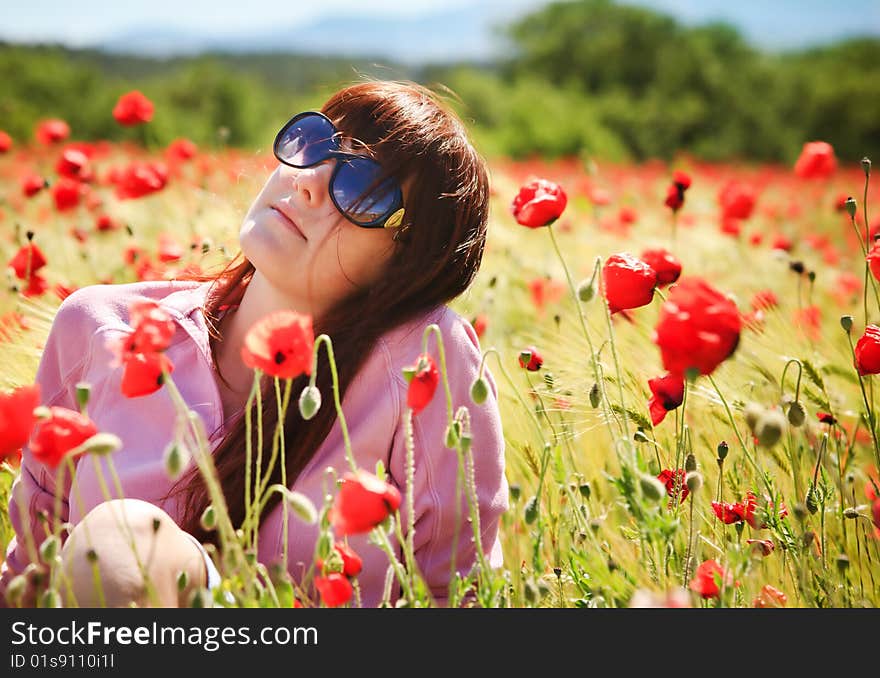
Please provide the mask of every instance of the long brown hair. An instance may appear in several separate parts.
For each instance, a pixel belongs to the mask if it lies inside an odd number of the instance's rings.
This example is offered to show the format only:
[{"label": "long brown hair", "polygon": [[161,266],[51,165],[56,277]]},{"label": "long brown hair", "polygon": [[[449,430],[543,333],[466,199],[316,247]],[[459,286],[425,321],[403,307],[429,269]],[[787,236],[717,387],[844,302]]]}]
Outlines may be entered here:
[{"label": "long brown hair", "polygon": [[[318,329],[332,337],[341,390],[343,395],[379,337],[392,328],[461,294],[471,283],[480,266],[485,242],[489,200],[488,176],[485,162],[474,149],[459,118],[430,90],[410,82],[368,81],[342,89],[329,98],[322,110],[343,133],[364,144],[388,174],[408,184],[403,227],[388,265],[389,274],[367,289],[359,289],[322,317]],[[324,407],[306,424],[294,405],[286,410],[285,438],[287,482],[291,485],[331,431],[337,416],[334,407]],[[245,418],[241,415],[228,429],[213,455],[233,524],[239,526],[244,517]],[[223,307],[238,303],[255,270],[249,261],[234,259],[216,278],[200,277],[195,279],[214,280],[203,311],[209,327],[213,327]],[[210,501],[202,478],[195,470],[179,481],[172,494],[183,494],[184,514],[181,527],[206,542],[216,542],[215,533],[207,533],[200,527],[200,517]],[[278,416],[275,398],[270,396],[266,383],[263,400],[263,430],[274,431]],[[317,369],[317,387],[328,400],[332,387],[326,353],[322,350]],[[293,401],[308,381],[301,376],[292,385]],[[264,437],[264,467],[271,454],[271,434]],[[262,513],[263,519],[281,499],[275,492]],[[211,331],[211,349],[216,361],[216,343],[223,338]],[[277,464],[270,481],[280,483],[281,469]]]}]

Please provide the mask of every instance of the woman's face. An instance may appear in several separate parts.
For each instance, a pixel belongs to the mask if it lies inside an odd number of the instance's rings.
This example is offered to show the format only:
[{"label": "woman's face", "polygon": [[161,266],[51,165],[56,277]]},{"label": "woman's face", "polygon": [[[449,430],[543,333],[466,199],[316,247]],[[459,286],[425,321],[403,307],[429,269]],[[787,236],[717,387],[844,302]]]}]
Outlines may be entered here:
[{"label": "woman's face", "polygon": [[318,316],[358,289],[373,285],[381,276],[394,251],[393,229],[363,228],[348,221],[336,208],[329,194],[328,185],[336,161],[331,159],[309,168],[299,169],[280,164],[270,176],[245,216],[240,232],[240,245],[245,256],[265,279],[280,293],[289,298],[291,307],[301,312]]}]

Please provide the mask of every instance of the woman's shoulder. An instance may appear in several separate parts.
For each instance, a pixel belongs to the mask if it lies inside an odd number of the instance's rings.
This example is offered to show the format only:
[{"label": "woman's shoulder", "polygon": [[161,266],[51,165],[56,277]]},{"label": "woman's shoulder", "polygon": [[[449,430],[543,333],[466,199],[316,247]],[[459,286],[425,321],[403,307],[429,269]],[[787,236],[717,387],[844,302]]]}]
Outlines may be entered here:
[{"label": "woman's shoulder", "polygon": [[170,281],[162,280],[115,284],[99,284],[82,287],[71,294],[61,303],[56,314],[55,325],[81,329],[88,327],[95,330],[104,327],[120,327],[127,326],[130,303],[140,299],[151,299],[170,309],[176,310],[185,315],[202,304],[206,284],[196,281]]},{"label": "woman's shoulder", "polygon": [[[428,327],[434,324],[438,327],[443,338],[444,351],[448,362],[450,357],[460,360],[466,360],[470,356],[475,356],[479,359],[480,351],[478,338],[471,324],[452,309],[445,304],[436,306],[422,313],[385,333],[381,338],[380,342],[389,353],[393,364],[402,366],[413,363],[423,351],[423,338]],[[429,333],[427,340],[427,352],[438,359],[437,340],[433,333]]]}]

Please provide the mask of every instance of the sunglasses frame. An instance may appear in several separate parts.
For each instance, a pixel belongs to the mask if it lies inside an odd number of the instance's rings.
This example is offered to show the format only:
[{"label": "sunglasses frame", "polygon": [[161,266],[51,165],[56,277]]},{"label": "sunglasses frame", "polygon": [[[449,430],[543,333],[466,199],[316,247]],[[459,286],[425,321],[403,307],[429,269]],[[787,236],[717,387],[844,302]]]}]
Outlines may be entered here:
[{"label": "sunglasses frame", "polygon": [[[276,135],[273,145],[273,153],[278,161],[288,166],[298,169],[310,168],[329,159],[345,160],[350,159],[357,159],[366,160],[380,167],[379,163],[367,156],[339,150],[338,136],[339,131],[330,119],[319,111],[305,111],[294,116],[286,123],[282,127]],[[296,164],[285,159],[278,152],[279,145],[284,135],[294,123],[306,117],[318,117],[324,120],[335,133],[327,142],[335,148],[328,151],[326,155],[312,163],[304,165]],[[391,206],[386,212],[376,219],[364,223],[357,221],[345,210],[340,206],[334,194],[333,186],[344,163],[336,162],[328,184],[328,193],[336,209],[348,220],[359,227],[368,228],[391,228],[399,226],[402,220],[403,204],[402,190],[395,180],[393,200]]]}]

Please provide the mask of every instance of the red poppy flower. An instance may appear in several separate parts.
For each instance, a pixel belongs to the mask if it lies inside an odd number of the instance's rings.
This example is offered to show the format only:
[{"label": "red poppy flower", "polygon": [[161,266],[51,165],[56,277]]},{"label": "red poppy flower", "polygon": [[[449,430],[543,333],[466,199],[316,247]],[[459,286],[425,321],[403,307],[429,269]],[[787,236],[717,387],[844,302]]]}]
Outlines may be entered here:
[{"label": "red poppy flower", "polygon": [[22,294],[26,297],[33,297],[43,295],[49,288],[48,281],[42,276],[38,274],[33,274],[27,281],[27,286],[22,290]]},{"label": "red poppy flower", "polygon": [[837,161],[832,146],[825,142],[817,141],[805,143],[794,168],[795,174],[801,178],[810,179],[824,179],[829,177],[836,171]]},{"label": "red poppy flower", "polygon": [[174,367],[169,358],[162,353],[135,353],[125,358],[121,387],[123,395],[130,398],[146,396],[157,391],[163,386],[165,378],[163,371],[169,374],[173,372]]},{"label": "red poppy flower", "polygon": [[168,177],[167,167],[161,163],[132,162],[122,170],[118,170],[115,180],[115,195],[121,200],[141,198],[161,190],[165,187]]},{"label": "red poppy flower", "polygon": [[698,370],[700,374],[709,375],[722,362],[733,354],[738,345],[741,328],[741,316],[735,304],[701,278],[685,278],[672,287],[666,301],[662,306],[657,327],[654,334],[654,341],[660,348],[664,366],[667,371],[682,374],[691,367]]},{"label": "red poppy flower", "polygon": [[880,531],[880,498],[873,500],[872,507],[872,520],[875,527]]},{"label": "red poppy flower", "polygon": [[530,346],[522,353],[529,352],[529,360],[524,360],[525,356],[521,353],[518,359],[520,367],[529,371],[539,371],[543,364],[543,358],[534,346]]},{"label": "red poppy flower", "polygon": [[36,129],[35,134],[37,141],[42,144],[47,146],[65,140],[70,134],[70,129],[68,125],[65,121],[58,119],[48,119],[39,122]]},{"label": "red poppy flower", "polygon": [[[334,548],[343,560],[343,569],[342,574],[349,578],[357,576],[362,570],[363,566],[362,558],[349,546],[345,542],[338,541],[334,544]],[[319,558],[316,562],[316,566],[319,571],[323,571],[323,561]]]},{"label": "red poppy flower", "polygon": [[712,501],[711,506],[716,516],[725,524],[733,524],[745,521],[745,506],[741,503],[726,503]]},{"label": "red poppy flower", "polygon": [[672,183],[677,186],[678,186],[683,190],[687,190],[691,185],[692,181],[690,175],[683,171],[679,170],[674,170],[672,178]]},{"label": "red poppy flower", "polygon": [[833,425],[837,423],[837,419],[830,414],[825,412],[820,411],[816,413],[816,415],[819,422],[824,424]]},{"label": "red poppy flower", "polygon": [[681,262],[677,258],[664,248],[657,248],[645,250],[640,257],[642,261],[648,264],[657,274],[657,287],[664,287],[677,281],[681,274],[682,270]]},{"label": "red poppy flower", "polygon": [[315,577],[314,582],[316,587],[320,593],[321,599],[326,606],[331,608],[340,606],[349,602],[353,593],[353,588],[348,578],[342,574],[338,573],[332,573],[325,577]]},{"label": "red poppy flower", "polygon": [[417,359],[416,364],[407,370],[412,370],[413,374],[409,384],[407,396],[407,406],[413,410],[413,414],[417,414],[425,408],[433,397],[439,382],[439,373],[433,358],[427,354],[420,354]]},{"label": "red poppy flower", "polygon": [[165,263],[177,261],[183,256],[184,251],[182,247],[174,238],[170,233],[163,233],[159,235],[158,256],[159,260]]},{"label": "red poppy flower", "polygon": [[126,338],[123,344],[123,360],[134,353],[154,353],[166,350],[175,332],[175,325],[169,314],[157,302],[147,299],[133,301],[129,306],[129,322],[134,331]]},{"label": "red poppy flower", "polygon": [[197,152],[197,146],[191,140],[184,138],[179,138],[171,142],[166,149],[165,153],[166,157],[169,161],[185,161],[195,156]]},{"label": "red poppy flower", "polygon": [[731,582],[731,577],[715,560],[711,559],[700,564],[697,569],[694,577],[689,584],[689,588],[697,593],[705,599],[714,598],[720,596],[720,585],[729,586]]},{"label": "red poppy flower", "polygon": [[75,180],[64,177],[61,177],[51,189],[56,208],[60,212],[70,210],[78,206],[83,193],[83,184]]},{"label": "red poppy flower", "polygon": [[29,439],[36,420],[33,411],[39,404],[40,396],[39,384],[31,386],[23,386],[8,394],[0,393],[0,460],[10,457],[20,450]]},{"label": "red poppy flower", "polygon": [[89,157],[82,151],[74,147],[67,147],[61,154],[55,166],[56,171],[59,175],[73,180],[82,181],[90,181],[94,176],[89,164]]},{"label": "red poppy flower", "polygon": [[866,259],[873,277],[880,282],[880,242],[875,241],[868,252]]},{"label": "red poppy flower", "polygon": [[771,249],[780,250],[787,252],[791,251],[793,247],[793,242],[789,237],[783,234],[776,234],[771,244]]},{"label": "red poppy flower", "polygon": [[78,289],[78,287],[71,285],[67,285],[60,283],[56,283],[52,289],[53,293],[62,301],[65,299]]},{"label": "red poppy flower", "polygon": [[765,557],[771,554],[775,548],[773,541],[768,539],[747,539],[746,543],[754,547],[755,550]]},{"label": "red poppy flower", "polygon": [[522,187],[512,203],[511,208],[514,217],[519,224],[532,228],[547,226],[560,217],[567,204],[567,197],[562,187],[551,181],[543,179],[537,179]]},{"label": "red poppy flower", "polygon": [[528,283],[528,287],[532,301],[539,313],[542,313],[546,305],[554,303],[561,298],[565,290],[564,284],[556,280],[544,277],[531,279]]},{"label": "red poppy flower", "polygon": [[116,230],[120,228],[120,225],[107,214],[102,214],[97,218],[95,227],[97,231],[104,232]]},{"label": "red poppy flower", "polygon": [[880,373],[880,327],[872,324],[867,326],[863,335],[858,341],[854,349],[855,357],[854,364],[859,374],[863,375],[876,374]]},{"label": "red poppy flower", "polygon": [[625,225],[633,225],[638,219],[638,214],[634,208],[627,206],[622,206],[619,211],[618,218],[621,223]]},{"label": "red poppy flower", "polygon": [[21,180],[22,192],[27,197],[32,197],[48,186],[47,182],[42,176],[35,174],[28,174]]},{"label": "red poppy flower", "polygon": [[330,512],[330,520],[337,533],[341,536],[368,532],[383,521],[400,506],[401,496],[398,489],[366,471],[360,470],[355,474],[348,471],[343,477],[343,481]]},{"label": "red poppy flower", "polygon": [[668,185],[666,197],[664,201],[665,205],[673,210],[673,212],[677,212],[684,204],[684,189],[680,188],[678,184],[674,184]]},{"label": "red poppy flower", "polygon": [[134,90],[120,96],[112,112],[113,116],[119,124],[126,126],[132,126],[149,122],[152,118],[154,111],[154,106],[152,102],[138,90]]},{"label": "red poppy flower", "polygon": [[55,469],[69,452],[80,445],[98,432],[97,427],[88,417],[77,412],[53,405],[50,409],[50,418],[38,422],[30,445],[30,449],[36,460],[51,469]]},{"label": "red poppy flower", "polygon": [[656,426],[663,421],[668,411],[674,410],[681,405],[684,394],[684,381],[681,375],[667,374],[668,375],[651,379],[647,382],[652,394],[648,403],[652,424]]},{"label": "red poppy flower", "polygon": [[754,310],[766,310],[778,306],[778,297],[772,290],[766,289],[755,293],[751,300],[751,305]]},{"label": "red poppy flower", "polygon": [[781,608],[786,606],[787,598],[783,592],[768,584],[763,587],[758,596],[753,600],[753,608]]},{"label": "red poppy flower", "polygon": [[11,148],[13,144],[12,139],[9,134],[4,131],[0,130],[0,153],[7,153]]},{"label": "red poppy flower", "polygon": [[479,314],[472,319],[471,323],[478,338],[482,339],[487,329],[488,323],[488,317],[484,314]]},{"label": "red poppy flower", "polygon": [[32,241],[20,248],[6,266],[13,268],[17,278],[22,279],[26,279],[32,276],[47,264],[45,256],[37,245]]},{"label": "red poppy flower", "polygon": [[314,336],[311,316],[305,315],[289,310],[282,310],[270,314],[259,321],[248,331],[241,352],[242,359],[247,366],[253,369],[259,369],[266,374],[290,380],[302,374],[311,374],[314,342]]},{"label": "red poppy flower", "polygon": [[730,180],[719,191],[718,199],[721,206],[723,218],[745,220],[751,216],[756,202],[757,195],[755,189],[750,185],[734,180]]},{"label": "red poppy flower", "polygon": [[681,503],[683,503],[689,494],[689,490],[685,484],[686,472],[682,467],[676,470],[664,469],[657,477],[659,481],[664,484],[668,495],[674,499],[678,494]]},{"label": "red poppy flower", "polygon": [[[746,493],[743,504],[745,508],[745,512],[744,516],[747,523],[754,529],[763,529],[767,527],[767,523],[762,520],[758,522],[759,517],[763,519],[767,513],[774,510],[773,503],[766,498],[759,512],[758,501],[756,495],[750,491]],[[777,519],[782,519],[788,515],[787,509],[783,503],[778,510]]]},{"label": "red poppy flower", "polygon": [[612,254],[606,261],[602,270],[602,275],[605,295],[612,314],[622,310],[640,307],[648,304],[653,300],[654,290],[657,285],[658,274],[651,266],[628,253]]}]

